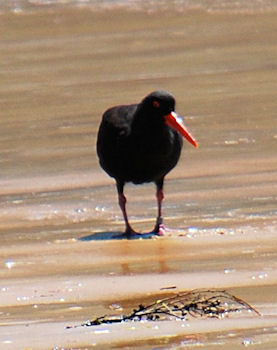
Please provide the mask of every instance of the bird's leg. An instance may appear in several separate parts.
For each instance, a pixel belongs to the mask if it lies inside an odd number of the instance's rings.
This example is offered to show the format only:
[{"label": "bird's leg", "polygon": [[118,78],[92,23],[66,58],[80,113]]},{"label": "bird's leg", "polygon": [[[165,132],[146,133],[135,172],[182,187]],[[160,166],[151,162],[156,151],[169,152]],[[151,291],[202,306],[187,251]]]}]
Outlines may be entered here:
[{"label": "bird's leg", "polygon": [[122,192],[121,194],[118,194],[118,199],[119,205],[121,209],[125,223],[126,228],[125,233],[128,237],[128,235],[132,235],[133,233],[134,232],[129,223],[127,214],[126,209],[126,203],[127,201],[125,196]]},{"label": "bird's leg", "polygon": [[164,198],[163,187],[163,177],[161,180],[157,181],[156,182],[157,191],[156,193],[158,208],[158,214],[155,227],[153,231],[153,233],[159,234],[160,235],[164,235],[165,233],[165,227],[163,223],[162,210],[162,202]]},{"label": "bird's leg", "polygon": [[126,204],[127,200],[123,192],[124,183],[121,183],[117,182],[118,198],[118,202],[122,212],[126,227],[124,235],[128,237],[136,235],[137,233],[134,231],[129,223],[126,208]]}]

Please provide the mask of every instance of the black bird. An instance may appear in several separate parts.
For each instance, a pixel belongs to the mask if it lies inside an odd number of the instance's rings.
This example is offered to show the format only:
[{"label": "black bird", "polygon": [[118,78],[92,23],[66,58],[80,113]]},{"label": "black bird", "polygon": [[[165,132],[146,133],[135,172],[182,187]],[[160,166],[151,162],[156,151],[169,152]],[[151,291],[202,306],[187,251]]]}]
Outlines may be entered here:
[{"label": "black bird", "polygon": [[151,93],[144,98],[139,104],[123,105],[113,107],[109,109],[104,113],[98,134],[97,147],[97,151],[101,167],[112,177],[115,179],[117,188],[119,205],[122,211],[126,227],[125,236],[129,237],[137,234],[132,228],[128,220],[126,209],[126,198],[123,191],[125,183],[130,182],[136,184],[140,184],[148,182],[155,182],[157,190],[158,214],[156,223],[153,233],[163,235],[164,229],[161,206],[164,197],[163,190],[164,177],[177,163],[181,154],[182,142],[182,136],[186,138],[190,143],[196,147],[198,146],[197,142],[185,127],[180,116],[175,111],[175,99],[169,92],[160,90]]}]

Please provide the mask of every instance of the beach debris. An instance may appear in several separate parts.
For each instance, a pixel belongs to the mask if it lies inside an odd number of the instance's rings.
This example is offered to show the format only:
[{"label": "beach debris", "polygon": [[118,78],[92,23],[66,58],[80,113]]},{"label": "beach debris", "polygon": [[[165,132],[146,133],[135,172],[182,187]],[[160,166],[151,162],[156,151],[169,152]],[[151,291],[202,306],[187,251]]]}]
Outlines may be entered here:
[{"label": "beach debris", "polygon": [[123,309],[121,305],[117,303],[113,303],[109,305],[109,308],[112,310],[122,311]]},{"label": "beach debris", "polygon": [[5,262],[5,266],[9,269],[12,269],[16,264],[16,262],[12,260],[8,260]]},{"label": "beach debris", "polygon": [[161,287],[160,290],[167,290],[171,289],[175,289],[178,287],[175,285],[169,285],[171,286]]},{"label": "beach debris", "polygon": [[[187,292],[181,292],[177,293],[172,296],[163,299],[159,299],[154,302],[146,306],[141,304],[129,314],[123,315],[104,315],[88,321],[82,324],[81,326],[92,326],[104,324],[116,323],[132,321],[158,321],[169,320],[173,321],[182,320],[186,320],[190,317],[213,318],[220,318],[227,317],[232,313],[240,313],[244,311],[251,312],[260,315],[258,311],[249,304],[241,299],[231,294],[224,290],[215,290],[211,289],[207,290],[198,289]],[[66,328],[72,328],[71,326]]]}]

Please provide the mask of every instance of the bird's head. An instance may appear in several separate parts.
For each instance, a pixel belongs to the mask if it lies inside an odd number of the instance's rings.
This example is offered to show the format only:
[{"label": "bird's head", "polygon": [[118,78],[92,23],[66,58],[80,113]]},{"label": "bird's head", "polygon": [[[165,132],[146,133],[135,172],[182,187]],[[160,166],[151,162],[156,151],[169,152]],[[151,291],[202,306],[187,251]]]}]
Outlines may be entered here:
[{"label": "bird's head", "polygon": [[155,91],[146,96],[143,100],[142,99],[141,105],[154,115],[163,117],[163,116],[168,114],[175,110],[175,100],[174,96],[169,93],[169,92],[161,90],[157,91]]},{"label": "bird's head", "polygon": [[165,122],[168,126],[174,129],[178,132],[190,142],[193,146],[198,147],[198,143],[190,133],[185,126],[181,117],[175,111],[175,99],[173,95],[168,92],[163,90],[158,90],[160,91],[155,91],[146,96],[142,101],[140,105],[144,112],[147,112],[147,115],[151,115],[152,118],[158,119]]}]

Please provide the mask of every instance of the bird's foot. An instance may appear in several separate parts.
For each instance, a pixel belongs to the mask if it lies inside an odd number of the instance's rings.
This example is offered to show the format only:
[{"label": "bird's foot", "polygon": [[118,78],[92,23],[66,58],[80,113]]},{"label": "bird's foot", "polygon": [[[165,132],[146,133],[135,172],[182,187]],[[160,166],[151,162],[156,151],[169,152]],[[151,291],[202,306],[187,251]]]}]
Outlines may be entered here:
[{"label": "bird's foot", "polygon": [[178,230],[170,228],[169,228],[163,224],[159,224],[158,226],[156,225],[154,229],[151,233],[159,236],[164,236],[168,234],[176,231],[177,232]]},{"label": "bird's foot", "polygon": [[160,236],[164,236],[166,233],[167,229],[166,227],[163,223],[163,219],[162,217],[158,217],[156,223],[156,224],[153,231],[152,232],[152,233]]},{"label": "bird's foot", "polygon": [[137,232],[130,227],[127,227],[124,233],[121,234],[116,236],[117,239],[147,239],[152,238],[154,233],[150,232],[151,233],[141,233]]},{"label": "bird's foot", "polygon": [[154,228],[151,232],[145,233],[141,233],[134,230],[133,229],[130,225],[127,226],[125,232],[119,235],[115,236],[118,239],[145,239],[152,238],[155,236],[163,236],[173,231],[173,229],[167,228],[163,223],[163,219],[162,217],[158,217]]},{"label": "bird's foot", "polygon": [[123,238],[121,239],[125,238],[129,239],[133,238],[138,235],[139,235],[139,233],[135,231],[131,228],[127,228],[124,233],[121,234],[116,236],[118,238]]},{"label": "bird's foot", "polygon": [[126,238],[131,239],[141,235],[139,232],[137,232],[130,227],[127,227],[124,233],[123,234]]},{"label": "bird's foot", "polygon": [[158,216],[156,224],[152,233],[159,236],[163,236],[167,235],[180,233],[180,230],[178,229],[172,228],[165,226],[163,222],[163,218]]}]

